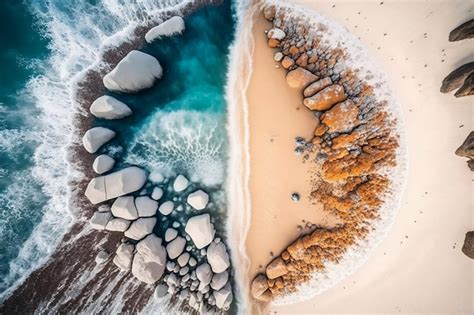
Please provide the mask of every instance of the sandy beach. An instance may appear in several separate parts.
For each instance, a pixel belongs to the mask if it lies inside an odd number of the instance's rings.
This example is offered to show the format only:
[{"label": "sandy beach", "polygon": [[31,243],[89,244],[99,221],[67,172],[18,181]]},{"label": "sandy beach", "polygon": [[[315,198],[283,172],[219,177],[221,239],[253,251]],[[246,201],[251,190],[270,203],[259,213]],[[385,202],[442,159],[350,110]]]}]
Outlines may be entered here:
[{"label": "sandy beach", "polygon": [[[439,91],[442,79],[451,71],[469,60],[469,41],[448,43],[448,31],[467,20],[474,8],[464,1],[458,1],[454,4],[447,1],[404,3],[388,1],[372,3],[295,1],[333,18],[346,27],[362,41],[386,72],[402,108],[407,145],[409,173],[400,209],[388,238],[380,244],[364,266],[339,284],[309,301],[287,306],[271,307],[270,312],[282,314],[311,313],[469,313],[473,311],[473,285],[474,277],[472,261],[461,252],[465,233],[473,229],[472,198],[472,176],[464,160],[453,153],[472,129],[472,100],[467,97],[458,99],[449,94],[443,95]],[[309,165],[301,164],[301,159],[292,152],[295,136],[305,137],[311,134],[316,123],[310,113],[298,104],[299,94],[284,84],[284,70],[275,68],[272,50],[267,47],[263,31],[268,25],[261,17],[254,27],[255,49],[253,56],[253,71],[248,91],[250,134],[250,186],[252,210],[252,221],[247,240],[250,263],[249,275],[255,275],[260,264],[264,265],[271,260],[270,251],[277,254],[300,233],[295,227],[303,220],[318,224],[328,222],[315,205],[308,204],[303,196],[307,193]],[[299,192],[302,196],[300,203],[293,203],[290,198],[291,192]],[[403,15],[403,23],[395,23]]]}]

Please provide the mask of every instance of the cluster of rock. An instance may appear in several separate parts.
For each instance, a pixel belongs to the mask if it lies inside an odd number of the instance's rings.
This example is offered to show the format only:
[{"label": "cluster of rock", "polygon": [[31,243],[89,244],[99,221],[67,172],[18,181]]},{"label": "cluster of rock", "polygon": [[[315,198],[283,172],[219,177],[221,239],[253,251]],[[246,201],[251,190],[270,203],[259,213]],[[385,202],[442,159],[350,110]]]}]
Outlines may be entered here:
[{"label": "cluster of rock", "polygon": [[[154,295],[158,298],[174,296],[193,309],[202,313],[215,312],[229,309],[233,299],[230,277],[230,259],[225,245],[216,234],[214,221],[206,210],[209,204],[209,194],[201,189],[193,189],[194,185],[183,175],[179,175],[170,183],[159,173],[149,173],[134,165],[111,173],[116,161],[105,153],[97,156],[93,163],[93,170],[100,175],[90,180],[85,192],[86,197],[95,205],[111,200],[111,204],[102,204],[89,220],[90,226],[95,229],[123,233],[124,238],[113,256],[113,263],[124,272],[131,272],[136,278],[145,283],[156,286]],[[119,62],[116,67],[103,77],[103,83],[108,90],[125,93],[131,93],[150,88],[162,75],[163,71],[157,59],[150,55],[134,50]],[[111,96],[105,95],[95,100],[90,107],[91,114],[100,119],[121,119],[133,113],[127,105]],[[83,146],[90,153],[96,153],[117,134],[114,131],[103,127],[94,127],[86,132],[83,137]],[[145,38],[149,42],[161,37],[173,35],[184,31],[184,20],[180,17],[174,17],[149,30]],[[107,262],[111,256],[103,249],[96,257],[96,263],[101,264]],[[177,196],[165,201],[165,191],[174,192]],[[147,193],[147,181],[155,184],[150,194]],[[183,200],[186,204],[175,205]],[[137,196],[130,194],[140,192]]]},{"label": "cluster of rock", "polygon": [[290,87],[301,91],[301,102],[316,118],[313,138],[306,140],[298,138],[295,153],[302,154],[304,160],[312,160],[320,175],[313,185],[310,198],[315,199],[323,205],[325,211],[339,218],[343,223],[335,229],[317,228],[309,234],[300,237],[267,265],[264,273],[257,275],[251,283],[251,296],[260,301],[268,301],[279,295],[296,291],[297,285],[310,279],[313,272],[323,272],[328,262],[337,263],[348,248],[367,236],[372,222],[377,219],[384,197],[392,182],[383,172],[383,168],[395,166],[398,137],[395,127],[396,121],[391,117],[387,103],[378,99],[373,93],[374,87],[358,77],[357,72],[346,63],[348,53],[340,47],[331,47],[329,42],[324,39],[326,27],[301,18],[278,6],[266,6],[263,11],[264,17],[273,24],[266,33],[269,47],[275,49],[274,59],[286,70],[286,81]]}]

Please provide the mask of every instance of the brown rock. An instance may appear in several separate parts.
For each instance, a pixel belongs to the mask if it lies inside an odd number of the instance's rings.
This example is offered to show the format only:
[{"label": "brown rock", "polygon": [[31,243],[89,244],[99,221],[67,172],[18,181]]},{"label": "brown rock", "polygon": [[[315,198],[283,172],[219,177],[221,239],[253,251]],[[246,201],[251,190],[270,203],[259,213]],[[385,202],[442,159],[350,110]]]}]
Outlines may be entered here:
[{"label": "brown rock", "polygon": [[284,261],[279,257],[278,257],[268,264],[266,268],[266,274],[269,279],[275,279],[288,273],[288,270]]},{"label": "brown rock", "polygon": [[281,255],[282,259],[286,261],[289,260],[290,256],[288,252],[286,251],[284,251]]},{"label": "brown rock", "polygon": [[299,49],[295,46],[291,46],[289,50],[289,53],[292,55],[297,55],[299,53]]},{"label": "brown rock", "polygon": [[276,12],[276,8],[273,6],[268,6],[263,9],[263,14],[266,20],[271,21],[274,19]]},{"label": "brown rock", "polygon": [[258,300],[264,302],[268,302],[272,300],[273,296],[270,290],[267,290],[257,298]]},{"label": "brown rock", "polygon": [[471,159],[467,161],[468,166],[471,171],[474,171],[474,159]]},{"label": "brown rock", "polygon": [[315,54],[313,55],[309,58],[308,63],[312,64],[317,62],[318,60],[318,55]]},{"label": "brown rock", "polygon": [[281,42],[276,39],[270,38],[268,41],[268,46],[271,48],[277,48],[279,45],[280,43]]},{"label": "brown rock", "polygon": [[307,54],[304,54],[304,53],[296,60],[296,64],[302,67],[306,67],[308,63],[308,58]]},{"label": "brown rock", "polygon": [[307,87],[305,89],[303,93],[304,97],[308,97],[312,96],[318,92],[332,84],[332,81],[330,77],[326,77],[324,78],[319,80],[315,82],[314,82]]},{"label": "brown rock", "polygon": [[473,38],[474,36],[474,19],[472,19],[468,21],[457,27],[449,33],[449,40],[450,42],[459,41],[465,39]]},{"label": "brown rock", "polygon": [[328,131],[333,133],[334,132],[344,133],[352,130],[356,126],[358,122],[359,108],[353,101],[349,99],[332,107],[332,108],[323,114],[322,121],[328,127]]},{"label": "brown rock", "polygon": [[314,136],[319,137],[325,134],[328,129],[328,127],[324,124],[320,124],[315,128],[314,135]]},{"label": "brown rock", "polygon": [[267,278],[264,274],[258,274],[254,279],[251,284],[251,293],[254,298],[258,298],[260,296],[268,289]]},{"label": "brown rock", "polygon": [[299,239],[293,243],[289,246],[288,246],[287,250],[293,259],[298,260],[302,259],[304,257],[304,253],[305,251],[302,239]]},{"label": "brown rock", "polygon": [[318,77],[313,74],[305,69],[300,67],[299,67],[294,70],[290,71],[287,73],[286,80],[290,87],[295,88],[304,88],[311,83],[318,79]]},{"label": "brown rock", "polygon": [[474,72],[473,72],[465,79],[464,83],[461,87],[454,95],[456,97],[460,97],[472,95],[474,94]]},{"label": "brown rock", "polygon": [[303,102],[305,106],[311,110],[315,110],[322,111],[330,109],[334,105],[347,99],[347,95],[345,93],[344,89],[341,85],[335,84],[325,88],[316,94],[310,97],[305,98]]},{"label": "brown rock", "polygon": [[281,62],[282,66],[286,69],[288,69],[292,66],[293,66],[295,62],[294,61],[293,59],[287,56],[285,56]]},{"label": "brown rock", "polygon": [[465,80],[470,74],[474,72],[474,62],[470,62],[460,67],[453,71],[443,80],[441,88],[440,87],[440,92],[447,93],[452,91],[462,86]]},{"label": "brown rock", "polygon": [[275,280],[273,279],[269,279],[268,278],[267,283],[269,287],[273,287],[275,284]]},{"label": "brown rock", "polygon": [[462,144],[455,152],[455,154],[462,157],[466,157],[472,159],[474,158],[474,131],[471,131],[467,138],[465,140]]},{"label": "brown rock", "polygon": [[462,252],[467,256],[472,259],[474,259],[474,231],[471,231],[467,233],[466,234],[463,246],[462,248]]}]

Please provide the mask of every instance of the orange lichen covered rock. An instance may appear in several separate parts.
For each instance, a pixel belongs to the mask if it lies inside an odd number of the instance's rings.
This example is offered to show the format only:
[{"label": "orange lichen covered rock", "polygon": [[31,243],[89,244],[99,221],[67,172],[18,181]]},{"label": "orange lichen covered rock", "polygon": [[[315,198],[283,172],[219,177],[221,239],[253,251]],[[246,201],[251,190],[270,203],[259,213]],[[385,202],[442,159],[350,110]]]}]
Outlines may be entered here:
[{"label": "orange lichen covered rock", "polygon": [[288,273],[288,271],[285,262],[279,257],[274,259],[271,263],[267,265],[266,270],[266,274],[269,279],[275,279],[284,275]]},{"label": "orange lichen covered rock", "polygon": [[308,87],[307,86],[303,92],[304,97],[308,97],[312,96],[323,89],[331,85],[333,83],[332,82],[331,78],[327,77],[324,78],[315,82],[311,84]]},{"label": "orange lichen covered rock", "polygon": [[291,58],[287,56],[285,56],[282,60],[281,62],[282,66],[286,69],[288,69],[295,64],[294,60]]},{"label": "orange lichen covered rock", "polygon": [[334,105],[347,99],[347,96],[342,86],[338,84],[334,84],[327,87],[322,90],[316,94],[303,100],[303,103],[308,109],[322,111],[330,109]]},{"label": "orange lichen covered rock", "polygon": [[308,63],[308,58],[307,54],[303,54],[296,60],[296,64],[301,67],[306,67]]},{"label": "orange lichen covered rock", "polygon": [[349,99],[334,106],[329,110],[323,114],[322,118],[322,122],[328,127],[328,132],[337,132],[341,133],[350,131],[357,125],[358,121],[359,109],[353,101]]},{"label": "orange lichen covered rock", "polygon": [[289,86],[293,88],[304,88],[311,83],[318,79],[318,77],[307,70],[301,67],[300,67],[288,72],[286,78],[286,80]]}]

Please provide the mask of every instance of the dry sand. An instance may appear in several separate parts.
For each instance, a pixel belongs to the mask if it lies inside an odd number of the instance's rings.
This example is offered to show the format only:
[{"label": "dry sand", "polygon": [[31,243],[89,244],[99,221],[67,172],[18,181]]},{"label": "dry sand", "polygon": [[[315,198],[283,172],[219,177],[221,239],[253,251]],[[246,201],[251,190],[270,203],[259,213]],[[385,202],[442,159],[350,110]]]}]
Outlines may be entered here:
[{"label": "dry sand", "polygon": [[[406,188],[402,197],[402,206],[388,238],[378,247],[365,265],[351,276],[312,300],[285,307],[274,307],[269,311],[280,314],[315,313],[473,313],[474,279],[473,261],[460,253],[465,233],[474,229],[472,175],[464,160],[453,153],[473,128],[473,97],[456,99],[451,95],[439,94],[440,81],[452,70],[472,58],[472,40],[449,44],[447,40],[449,31],[473,15],[473,4],[469,1],[356,1],[327,1],[293,0],[333,17],[361,39],[384,69],[402,106],[407,141],[409,171]],[[250,182],[252,217],[247,243],[250,260],[250,275],[255,275],[258,264],[264,265],[271,260],[270,250],[277,254],[300,233],[295,228],[303,219],[315,223],[324,222],[325,218],[316,204],[312,205],[307,201],[309,164],[301,164],[301,158],[293,154],[295,136],[310,136],[315,122],[310,113],[299,105],[300,94],[284,85],[284,70],[275,68],[271,49],[265,47],[262,31],[267,26],[260,20],[254,28],[255,46],[252,75],[248,92],[250,133]],[[303,198],[299,203],[293,203],[289,196],[295,191],[301,193]]]}]

